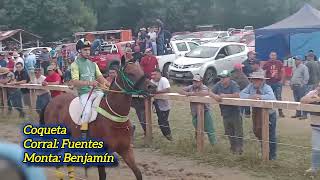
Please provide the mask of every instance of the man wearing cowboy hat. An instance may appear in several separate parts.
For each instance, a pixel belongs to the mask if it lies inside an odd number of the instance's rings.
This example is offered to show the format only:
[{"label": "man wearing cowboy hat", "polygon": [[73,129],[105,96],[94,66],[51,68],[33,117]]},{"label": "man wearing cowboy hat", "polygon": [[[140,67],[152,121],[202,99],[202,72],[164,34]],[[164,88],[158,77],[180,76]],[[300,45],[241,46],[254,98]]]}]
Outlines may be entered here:
[{"label": "man wearing cowboy hat", "polygon": [[14,75],[8,68],[4,67],[0,67],[0,83],[2,84],[6,84],[12,81],[13,79],[14,81]]},{"label": "man wearing cowboy hat", "polygon": [[[251,79],[251,83],[243,90],[240,93],[240,98],[244,99],[265,100],[276,100],[276,98],[272,89],[269,85],[266,84],[265,80],[268,79],[263,72],[253,72],[249,78]],[[269,111],[269,139],[270,143],[269,144],[270,148],[269,157],[270,160],[275,160],[276,158],[276,150],[277,146],[276,141],[276,124],[277,118],[275,110],[271,109]],[[256,137],[260,140],[262,139],[262,124],[261,117],[262,113],[260,109],[252,107],[253,130]]]},{"label": "man wearing cowboy hat", "polygon": [[[8,98],[9,114],[12,110],[12,107],[16,108],[17,111],[19,111],[20,117],[24,118],[25,114],[22,108],[23,108],[22,103],[22,94],[20,89],[12,88],[8,88],[7,90],[8,94]],[[3,84],[15,84],[15,74],[11,72],[8,68],[5,68],[1,67],[0,70],[0,83]],[[21,65],[21,63],[18,63],[18,65]]]},{"label": "man wearing cowboy hat", "polygon": [[[203,84],[202,77],[198,74],[196,74],[193,78],[193,84],[183,88],[179,93],[183,95],[190,96],[206,96],[210,94],[209,92],[209,88]],[[214,124],[212,116],[211,108],[210,104],[204,104],[204,129],[208,136],[211,145],[216,144],[216,139],[215,135]],[[197,126],[197,103],[190,103],[191,112],[192,116],[192,122],[194,127],[196,128]],[[222,99],[217,95],[211,93],[211,98],[212,96],[215,100],[219,101]]]}]

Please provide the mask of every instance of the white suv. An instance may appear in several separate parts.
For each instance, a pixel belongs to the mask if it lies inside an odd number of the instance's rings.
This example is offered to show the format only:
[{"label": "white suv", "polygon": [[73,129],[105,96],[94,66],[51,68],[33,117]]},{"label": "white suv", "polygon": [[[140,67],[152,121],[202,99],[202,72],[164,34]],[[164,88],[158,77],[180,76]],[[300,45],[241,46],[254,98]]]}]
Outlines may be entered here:
[{"label": "white suv", "polygon": [[224,70],[232,70],[234,65],[237,63],[241,63],[246,60],[247,56],[248,49],[246,45],[241,43],[225,42],[219,42],[215,43],[209,43],[201,45],[197,48],[188,53],[183,57],[176,59],[169,67],[169,78],[175,80],[188,81],[192,81],[194,74],[200,74],[203,78],[205,84],[213,84],[217,78],[217,74]]}]

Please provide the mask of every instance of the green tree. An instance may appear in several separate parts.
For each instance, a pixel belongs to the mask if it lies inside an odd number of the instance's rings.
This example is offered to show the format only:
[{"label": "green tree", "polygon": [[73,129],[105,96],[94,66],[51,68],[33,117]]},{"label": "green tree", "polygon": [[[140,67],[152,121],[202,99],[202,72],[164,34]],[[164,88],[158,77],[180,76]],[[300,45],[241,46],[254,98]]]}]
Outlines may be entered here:
[{"label": "green tree", "polygon": [[97,23],[96,17],[94,15],[91,9],[85,6],[83,2],[79,0],[70,0],[66,1],[62,0],[40,0],[42,1],[34,0],[3,0],[3,4],[0,11],[7,18],[7,22],[10,28],[20,28],[28,30],[40,35],[46,40],[52,40],[71,36],[73,32],[79,31],[90,30],[94,30]]}]

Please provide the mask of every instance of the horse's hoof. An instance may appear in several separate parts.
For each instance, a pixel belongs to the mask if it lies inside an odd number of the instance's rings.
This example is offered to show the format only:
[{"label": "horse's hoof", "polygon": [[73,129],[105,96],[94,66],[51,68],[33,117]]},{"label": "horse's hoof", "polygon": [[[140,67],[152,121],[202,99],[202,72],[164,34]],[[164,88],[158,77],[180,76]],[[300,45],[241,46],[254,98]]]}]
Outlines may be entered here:
[{"label": "horse's hoof", "polygon": [[306,169],[304,176],[308,176],[312,179],[314,179],[316,175],[316,172],[311,168],[307,170]]}]

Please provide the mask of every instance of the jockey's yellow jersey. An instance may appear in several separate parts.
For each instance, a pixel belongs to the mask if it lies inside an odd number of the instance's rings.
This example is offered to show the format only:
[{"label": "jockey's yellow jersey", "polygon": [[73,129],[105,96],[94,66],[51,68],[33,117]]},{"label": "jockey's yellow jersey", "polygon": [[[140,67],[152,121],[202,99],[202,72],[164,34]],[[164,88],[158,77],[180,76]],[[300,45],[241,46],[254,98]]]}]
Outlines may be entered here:
[{"label": "jockey's yellow jersey", "polygon": [[[96,77],[102,76],[102,74],[99,69],[96,63],[93,62],[87,59],[83,58],[79,57],[81,58],[77,58],[71,65],[71,72],[72,80],[90,81],[94,81],[98,78]],[[85,94],[89,92],[90,92],[91,89],[90,86],[84,86],[80,88],[78,88],[78,91],[79,95]]]}]

